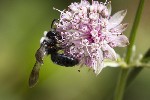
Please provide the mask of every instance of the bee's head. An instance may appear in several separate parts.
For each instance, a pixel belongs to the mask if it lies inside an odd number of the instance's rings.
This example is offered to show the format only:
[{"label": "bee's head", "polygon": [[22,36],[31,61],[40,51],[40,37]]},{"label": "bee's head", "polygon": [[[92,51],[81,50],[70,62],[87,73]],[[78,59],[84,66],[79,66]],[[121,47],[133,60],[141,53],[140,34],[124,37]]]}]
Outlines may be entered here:
[{"label": "bee's head", "polygon": [[50,46],[55,46],[56,45],[56,41],[55,37],[47,38],[49,37],[42,37],[40,40],[40,44],[43,44],[45,47]]},{"label": "bee's head", "polygon": [[57,33],[56,28],[53,28],[54,22],[58,19],[54,19],[52,22],[51,26],[51,30],[47,32],[47,31],[44,32],[44,36],[40,39],[40,44],[42,44],[46,47],[47,46],[56,46],[57,42],[58,37],[59,39],[58,35],[58,31]]},{"label": "bee's head", "polygon": [[56,36],[57,36],[58,33],[57,32],[55,28],[52,28],[51,30],[44,34],[44,36],[50,38]]}]

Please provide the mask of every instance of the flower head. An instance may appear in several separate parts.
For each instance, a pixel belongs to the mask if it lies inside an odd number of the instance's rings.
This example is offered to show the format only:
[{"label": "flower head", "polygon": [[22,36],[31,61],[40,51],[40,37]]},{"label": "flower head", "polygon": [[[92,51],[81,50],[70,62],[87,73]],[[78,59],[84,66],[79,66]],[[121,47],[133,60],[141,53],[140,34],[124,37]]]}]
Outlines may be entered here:
[{"label": "flower head", "polygon": [[111,16],[111,4],[110,2],[106,2],[104,3],[96,1],[92,1],[92,5],[86,0],[81,0],[80,4],[76,2],[69,5],[67,10],[60,11],[61,13],[60,18],[58,23],[56,23],[58,33],[59,31],[62,37],[62,41],[60,45],[64,48],[64,53],[67,55],[71,55],[79,60],[81,65],[85,65],[93,69],[96,74],[99,74],[100,72],[104,67],[104,60],[107,59],[116,60],[117,58],[116,53],[113,48],[116,47],[124,47],[128,45],[129,43],[128,38],[122,33],[126,30],[127,24],[121,24],[121,23],[125,16],[127,11],[125,10],[120,11]]}]

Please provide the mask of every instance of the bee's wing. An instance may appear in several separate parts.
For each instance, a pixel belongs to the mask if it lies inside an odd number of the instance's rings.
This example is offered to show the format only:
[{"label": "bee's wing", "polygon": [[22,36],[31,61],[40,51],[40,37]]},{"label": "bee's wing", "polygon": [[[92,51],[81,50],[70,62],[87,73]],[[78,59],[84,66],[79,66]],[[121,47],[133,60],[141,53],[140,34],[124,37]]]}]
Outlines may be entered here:
[{"label": "bee's wing", "polygon": [[39,72],[41,65],[40,63],[36,61],[36,62],[33,68],[29,78],[29,86],[30,88],[35,86],[38,80],[39,76]]},{"label": "bee's wing", "polygon": [[41,66],[43,63],[43,59],[46,54],[45,48],[44,45],[41,45],[39,49],[37,51],[35,55],[36,61],[36,63],[35,63],[29,78],[29,87],[34,87],[37,82],[39,77],[39,73]]}]

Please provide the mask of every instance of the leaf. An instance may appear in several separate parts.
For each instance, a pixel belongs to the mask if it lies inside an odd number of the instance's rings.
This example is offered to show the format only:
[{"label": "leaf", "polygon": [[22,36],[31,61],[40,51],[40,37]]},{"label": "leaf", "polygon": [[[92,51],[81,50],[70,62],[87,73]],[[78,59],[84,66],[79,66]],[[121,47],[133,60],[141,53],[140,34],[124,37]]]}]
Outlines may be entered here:
[{"label": "leaf", "polygon": [[147,63],[150,62],[150,47],[149,49],[144,56],[141,62]]}]

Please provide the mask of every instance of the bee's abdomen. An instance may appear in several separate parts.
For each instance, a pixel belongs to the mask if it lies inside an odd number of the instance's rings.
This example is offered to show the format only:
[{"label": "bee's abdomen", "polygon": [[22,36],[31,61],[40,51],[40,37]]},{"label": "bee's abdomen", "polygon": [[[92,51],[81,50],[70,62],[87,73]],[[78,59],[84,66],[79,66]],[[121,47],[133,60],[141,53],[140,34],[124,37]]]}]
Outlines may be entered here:
[{"label": "bee's abdomen", "polygon": [[51,54],[51,60],[55,63],[59,65],[67,67],[71,67],[76,65],[80,62],[78,60],[72,57],[64,55],[65,54],[61,54],[55,53],[57,54]]}]

